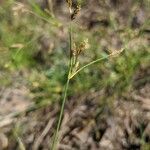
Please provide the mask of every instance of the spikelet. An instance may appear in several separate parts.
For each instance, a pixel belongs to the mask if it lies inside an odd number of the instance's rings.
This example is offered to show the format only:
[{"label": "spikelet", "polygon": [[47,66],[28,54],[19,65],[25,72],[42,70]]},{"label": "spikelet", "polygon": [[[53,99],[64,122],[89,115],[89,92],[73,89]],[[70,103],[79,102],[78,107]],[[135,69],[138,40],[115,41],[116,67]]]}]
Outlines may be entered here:
[{"label": "spikelet", "polygon": [[81,44],[77,46],[76,43],[74,43],[72,53],[73,56],[77,57],[81,54],[80,53],[89,48],[89,46],[88,39],[85,39],[84,41],[80,43]]},{"label": "spikelet", "polygon": [[81,43],[78,48],[77,51],[77,55],[81,55],[79,54],[90,47],[89,46],[88,39],[86,39],[82,42]]},{"label": "spikelet", "polygon": [[73,43],[72,55],[76,57],[77,55],[77,48],[76,43]]},{"label": "spikelet", "polygon": [[74,20],[78,14],[81,8],[80,5],[77,5],[72,14],[71,15],[71,20]]},{"label": "spikelet", "polygon": [[66,0],[67,3],[70,8],[72,7],[72,0]]},{"label": "spikelet", "polygon": [[70,11],[71,14],[72,12],[72,0],[66,0],[67,3]]}]

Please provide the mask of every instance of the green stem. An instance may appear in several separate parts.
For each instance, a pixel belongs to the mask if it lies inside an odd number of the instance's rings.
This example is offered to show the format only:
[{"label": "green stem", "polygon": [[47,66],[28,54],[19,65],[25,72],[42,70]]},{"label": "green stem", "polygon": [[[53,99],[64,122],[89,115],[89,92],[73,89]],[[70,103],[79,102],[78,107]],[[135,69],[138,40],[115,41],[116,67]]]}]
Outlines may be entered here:
[{"label": "green stem", "polygon": [[66,100],[68,88],[70,79],[68,77],[67,80],[65,87],[64,95],[62,103],[59,117],[57,126],[56,131],[54,137],[53,143],[52,146],[52,150],[56,150],[56,146],[58,139],[58,135],[61,124],[62,119],[64,110],[64,108]]},{"label": "green stem", "polygon": [[52,150],[56,150],[58,140],[59,132],[60,128],[63,115],[65,103],[66,101],[68,89],[70,80],[69,76],[70,76],[72,71],[73,65],[72,50],[72,23],[70,23],[69,32],[69,41],[70,45],[69,48],[70,54],[69,65],[69,69],[68,73],[67,80],[65,87],[64,94],[63,98],[60,112],[59,116],[56,130],[53,141],[52,146]]},{"label": "green stem", "polygon": [[69,44],[70,42],[69,51],[70,55],[69,62],[69,72],[68,77],[69,77],[72,71],[73,65],[73,61],[72,48],[72,43],[73,39],[72,34],[72,22],[70,22],[69,31]]},{"label": "green stem", "polygon": [[68,73],[67,80],[65,87],[64,94],[63,98],[60,112],[58,120],[57,126],[54,137],[52,145],[52,150],[56,150],[57,141],[58,141],[59,130],[60,128],[63,115],[65,103],[66,101],[68,89],[70,80],[69,76],[70,76],[72,68],[72,64],[70,63],[72,63],[72,59],[70,59],[69,64],[69,69]]}]

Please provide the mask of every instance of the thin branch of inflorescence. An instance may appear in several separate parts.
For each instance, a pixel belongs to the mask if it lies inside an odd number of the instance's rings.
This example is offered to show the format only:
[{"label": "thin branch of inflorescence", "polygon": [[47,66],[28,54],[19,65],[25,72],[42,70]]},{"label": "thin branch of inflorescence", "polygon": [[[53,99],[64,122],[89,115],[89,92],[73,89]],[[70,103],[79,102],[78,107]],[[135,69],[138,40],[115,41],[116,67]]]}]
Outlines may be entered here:
[{"label": "thin branch of inflorescence", "polygon": [[101,61],[109,58],[117,55],[123,52],[124,50],[125,49],[120,49],[122,50],[116,51],[106,56],[95,60],[85,65],[79,69],[75,72],[70,75],[69,78],[70,79],[71,79],[81,71],[86,68],[92,65],[100,62]]}]

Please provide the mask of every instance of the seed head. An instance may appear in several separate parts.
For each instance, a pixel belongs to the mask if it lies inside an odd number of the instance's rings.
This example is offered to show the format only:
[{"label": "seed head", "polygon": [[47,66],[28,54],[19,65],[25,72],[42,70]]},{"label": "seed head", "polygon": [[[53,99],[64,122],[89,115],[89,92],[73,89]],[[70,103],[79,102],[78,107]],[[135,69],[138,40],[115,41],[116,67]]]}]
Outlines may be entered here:
[{"label": "seed head", "polygon": [[78,14],[81,8],[80,5],[77,5],[75,9],[74,10],[74,11],[71,15],[71,20],[74,20]]},{"label": "seed head", "polygon": [[72,0],[66,0],[67,3],[70,11],[71,14],[72,12]]},{"label": "seed head", "polygon": [[74,43],[72,52],[73,56],[77,57],[81,54],[80,53],[89,48],[89,46],[88,39],[86,39],[78,45],[75,43]]}]

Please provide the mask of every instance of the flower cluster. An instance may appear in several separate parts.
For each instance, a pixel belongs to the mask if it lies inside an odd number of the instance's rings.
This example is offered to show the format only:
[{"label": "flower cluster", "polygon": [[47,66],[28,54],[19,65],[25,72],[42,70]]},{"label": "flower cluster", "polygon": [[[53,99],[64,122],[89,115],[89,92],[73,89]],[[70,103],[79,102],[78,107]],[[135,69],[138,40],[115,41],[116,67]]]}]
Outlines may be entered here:
[{"label": "flower cluster", "polygon": [[78,45],[75,43],[74,43],[72,52],[73,56],[77,57],[81,54],[80,53],[89,48],[89,46],[88,39],[86,39]]},{"label": "flower cluster", "polygon": [[72,6],[72,0],[66,0],[66,1],[68,5],[71,17],[71,20],[74,20],[78,14],[81,8],[79,4],[76,5],[74,9]]}]

